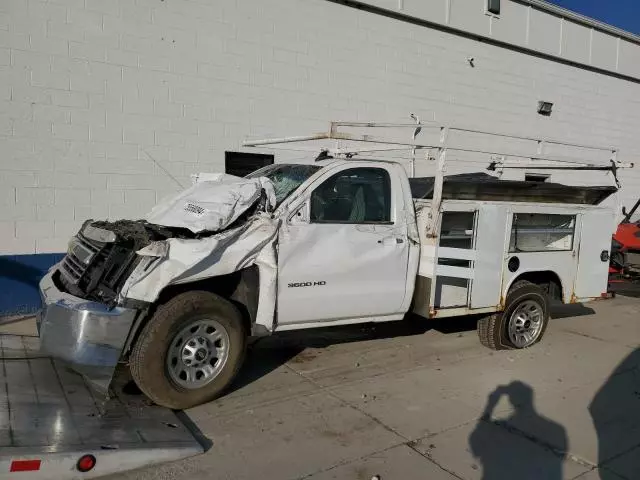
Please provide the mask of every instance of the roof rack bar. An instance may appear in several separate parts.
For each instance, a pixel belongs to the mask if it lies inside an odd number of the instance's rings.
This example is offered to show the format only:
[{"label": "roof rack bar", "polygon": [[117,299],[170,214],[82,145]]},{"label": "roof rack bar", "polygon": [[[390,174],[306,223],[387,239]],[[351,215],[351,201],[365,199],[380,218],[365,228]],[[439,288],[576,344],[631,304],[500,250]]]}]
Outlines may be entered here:
[{"label": "roof rack bar", "polygon": [[310,135],[296,136],[275,138],[252,140],[243,141],[242,145],[248,147],[262,146],[279,144],[288,143],[292,143],[325,139],[329,138],[328,133],[323,132],[319,133]]},{"label": "roof rack bar", "polygon": [[633,168],[634,163],[603,166],[547,166],[525,165],[518,166],[502,165],[497,162],[493,162],[487,169],[493,171],[500,169],[523,169],[546,170],[556,170],[579,171],[612,171],[618,168]]},{"label": "roof rack bar", "polygon": [[470,128],[450,127],[450,130],[494,136],[498,136],[506,138],[516,139],[537,142],[581,148],[613,152],[617,152],[617,149],[611,147],[588,144],[581,144],[550,138],[544,138],[524,136],[506,133],[502,133],[493,131],[489,131]]},{"label": "roof rack bar", "polygon": [[[342,126],[345,127],[378,128],[415,128],[417,123],[390,123],[368,122],[360,122],[338,121],[331,121],[331,125],[338,127]],[[441,126],[433,122],[427,122],[421,124],[426,127],[431,127],[438,128]]]},{"label": "roof rack bar", "polygon": [[[248,140],[243,142],[242,146],[249,147],[264,146],[271,145],[309,141],[320,140],[339,140],[396,145],[420,149],[431,148],[439,148],[438,144],[422,144],[414,142],[396,140],[368,135],[357,135],[334,131],[335,132],[321,133],[304,136],[283,137],[270,139]],[[412,126],[415,128],[415,124]]]},{"label": "roof rack bar", "polygon": [[[522,154],[514,152],[491,150],[485,150],[469,148],[445,147],[452,152],[456,152],[477,153],[502,157],[509,157],[526,159],[552,161],[560,163],[573,163],[584,164],[588,163],[584,159],[580,159],[575,157],[555,155],[531,154]],[[611,158],[607,159],[611,161]]]},{"label": "roof rack bar", "polygon": [[[534,137],[474,128],[469,126],[449,126],[450,131],[456,131],[503,137],[559,145],[605,151],[617,152],[617,149],[612,147],[599,145],[575,143],[553,138],[539,137]],[[417,123],[388,123],[366,122],[330,121],[332,127],[330,131],[334,131],[334,127],[374,128],[415,128]],[[422,128],[444,128],[445,125],[430,121],[426,121],[419,124]]]},{"label": "roof rack bar", "polygon": [[[340,121],[332,121],[328,132],[322,132],[309,135],[244,141],[243,146],[250,147],[318,140],[342,140],[403,145],[413,148],[437,148],[443,145],[429,145],[406,141],[393,140],[366,135],[357,135],[338,131],[339,127],[364,128],[424,128],[441,129],[448,128],[451,133],[456,131],[470,133],[535,142],[540,145],[549,144],[607,152],[614,156],[618,154],[618,149],[608,146],[602,146],[590,144],[581,144],[553,138],[536,137],[513,134],[462,126],[448,126],[433,122],[401,123],[356,122]],[[483,153],[504,154],[499,152],[481,152],[477,150],[468,150]],[[521,158],[533,158],[533,156],[522,155]],[[452,150],[456,147],[447,147]]]}]

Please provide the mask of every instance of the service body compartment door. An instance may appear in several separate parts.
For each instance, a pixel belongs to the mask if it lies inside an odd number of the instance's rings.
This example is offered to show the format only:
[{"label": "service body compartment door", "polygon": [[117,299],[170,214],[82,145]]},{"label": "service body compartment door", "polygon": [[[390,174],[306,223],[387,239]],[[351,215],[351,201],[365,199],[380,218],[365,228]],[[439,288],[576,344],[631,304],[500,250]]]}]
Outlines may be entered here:
[{"label": "service body compartment door", "polygon": [[485,204],[480,206],[476,223],[475,242],[476,257],[473,268],[473,276],[470,299],[470,309],[498,306],[500,302],[502,283],[502,267],[505,255],[506,230],[509,217],[508,206]]},{"label": "service body compartment door", "polygon": [[[429,247],[423,239],[421,258],[421,276],[436,280],[431,282],[430,309],[465,308],[472,310],[499,306],[502,284],[502,267],[505,256],[506,231],[509,218],[508,206],[491,204],[448,201],[443,204],[437,245]],[[421,307],[416,312],[425,316],[431,314]],[[430,277],[429,270],[434,272]]]},{"label": "service body compartment door", "polygon": [[607,290],[608,279],[609,259],[612,235],[614,231],[615,217],[610,210],[595,210],[582,213],[580,217],[580,241],[578,253],[578,264],[575,278],[573,299],[580,300],[599,296]]}]

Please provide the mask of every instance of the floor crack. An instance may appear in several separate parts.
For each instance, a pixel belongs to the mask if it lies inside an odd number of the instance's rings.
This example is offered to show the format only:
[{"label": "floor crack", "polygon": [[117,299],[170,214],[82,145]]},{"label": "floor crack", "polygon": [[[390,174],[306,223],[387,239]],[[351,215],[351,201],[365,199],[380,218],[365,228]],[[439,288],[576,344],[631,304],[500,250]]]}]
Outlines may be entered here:
[{"label": "floor crack", "polygon": [[545,441],[539,438],[503,421],[495,421],[479,420],[496,426],[512,434],[525,439],[549,451],[559,457],[568,459],[579,465],[592,469],[598,466],[568,451],[564,451]]},{"label": "floor crack", "polygon": [[418,440],[414,440],[407,437],[383,422],[373,415],[363,410],[358,406],[342,398],[336,394],[328,387],[323,386],[300,372],[287,365],[284,365],[290,370],[305,380],[310,382],[320,390],[339,402],[365,416],[389,432],[399,437],[402,441],[377,452],[370,453],[357,459],[352,459],[341,462],[326,469],[297,478],[302,479],[307,478],[318,473],[331,470],[338,467],[358,460],[362,460],[374,455],[402,445],[406,446],[440,469],[456,478],[460,480],[464,480],[463,478],[442,466],[431,457],[416,448],[416,444]]}]

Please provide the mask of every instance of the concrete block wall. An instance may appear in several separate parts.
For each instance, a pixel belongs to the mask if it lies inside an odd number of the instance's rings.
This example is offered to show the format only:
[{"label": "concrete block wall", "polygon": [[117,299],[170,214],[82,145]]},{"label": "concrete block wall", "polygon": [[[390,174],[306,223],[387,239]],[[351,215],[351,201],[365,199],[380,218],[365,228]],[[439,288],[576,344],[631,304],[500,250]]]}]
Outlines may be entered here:
[{"label": "concrete block wall", "polygon": [[[223,170],[225,150],[238,150],[244,137],[302,134],[325,129],[329,120],[407,121],[410,111],[427,120],[467,124],[529,135],[545,135],[581,142],[611,144],[621,149],[620,159],[632,160],[638,152],[640,87],[637,82],[618,78],[322,0],[239,0],[224,2],[209,0],[2,0],[0,10],[0,254],[21,265],[34,255],[42,255],[38,268],[44,269],[65,250],[68,239],[86,218],[140,218],[161,197],[178,191],[194,172]],[[32,282],[21,282],[21,273],[5,264],[0,270],[0,314],[10,312],[12,291],[27,284],[38,302]],[[451,155],[451,172],[483,169],[489,160]],[[640,172],[624,172],[621,202],[631,204],[636,194]],[[554,114],[547,118],[535,113],[538,100],[554,101]],[[430,174],[433,164],[422,160],[416,173]],[[638,55],[638,45],[626,46],[628,56]],[[277,162],[292,157],[276,152]]]},{"label": "concrete block wall", "polygon": [[427,1],[405,0],[355,0],[362,7],[374,7],[422,21],[444,26],[462,32],[471,33],[489,40],[504,42],[559,59],[571,61],[578,64],[632,77],[640,77],[640,65],[638,61],[640,37],[575,13],[543,0],[500,0],[500,14],[495,14],[487,12],[487,0],[433,0]]}]

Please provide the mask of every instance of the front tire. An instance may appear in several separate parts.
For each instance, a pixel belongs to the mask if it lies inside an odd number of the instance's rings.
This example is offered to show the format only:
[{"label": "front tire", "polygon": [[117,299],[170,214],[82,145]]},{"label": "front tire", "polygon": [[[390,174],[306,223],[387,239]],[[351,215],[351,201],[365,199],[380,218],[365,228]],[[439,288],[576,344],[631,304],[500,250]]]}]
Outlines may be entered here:
[{"label": "front tire", "polygon": [[522,281],[515,284],[508,293],[506,301],[505,310],[480,319],[477,326],[480,342],[485,346],[494,350],[517,349],[529,348],[541,340],[547,327],[549,318],[549,299],[543,289],[537,285],[526,281]]},{"label": "front tire", "polygon": [[228,387],[241,367],[246,351],[247,336],[240,312],[228,301],[212,293],[203,291],[193,291],[178,295],[159,307],[142,331],[130,354],[130,368],[133,379],[144,394],[157,404],[174,409],[186,409],[215,399]]}]

